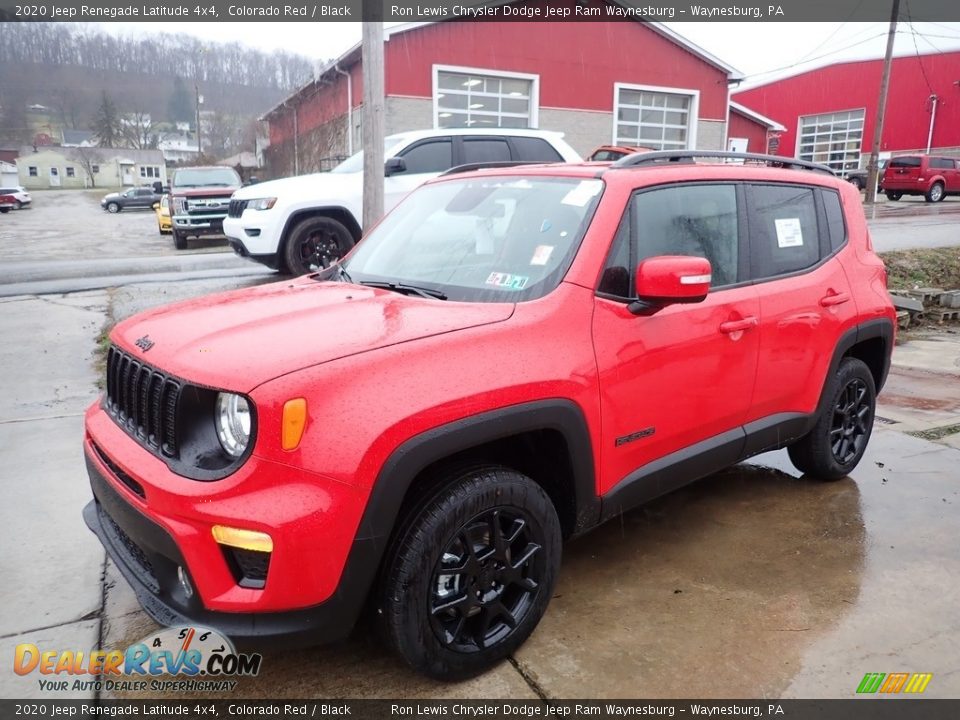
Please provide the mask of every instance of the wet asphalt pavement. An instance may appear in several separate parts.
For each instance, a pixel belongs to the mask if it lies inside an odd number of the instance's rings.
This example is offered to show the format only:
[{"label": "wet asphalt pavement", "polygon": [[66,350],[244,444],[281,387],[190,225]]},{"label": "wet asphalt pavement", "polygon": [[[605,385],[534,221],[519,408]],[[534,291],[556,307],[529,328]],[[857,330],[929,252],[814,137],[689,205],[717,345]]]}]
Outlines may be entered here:
[{"label": "wet asphalt pavement", "polygon": [[[441,684],[417,676],[384,651],[367,621],[346,642],[326,648],[266,652],[260,676],[240,680],[232,698],[514,698],[851,697],[865,672],[932,672],[925,697],[960,696],[960,625],[956,601],[960,591],[960,433],[937,434],[960,421],[960,334],[945,328],[897,347],[894,366],[867,455],[851,477],[832,484],[799,478],[783,451],[767,454],[671,494],[611,522],[566,546],[556,594],[538,630],[511,660],[469,683]],[[0,657],[11,658],[16,644],[29,641],[50,649],[122,649],[156,630],[79,516],[90,495],[81,452],[82,410],[97,397],[96,337],[103,325],[160,303],[276,278],[268,276],[137,284],[89,292],[0,298],[0,480],[8,498],[2,509],[0,569]],[[126,223],[130,238],[117,238],[117,257],[174,254],[171,241],[147,236],[152,213],[104,215],[103,221]],[[23,677],[0,672],[0,697],[92,697],[92,692],[47,693],[39,688],[37,674]],[[4,223],[12,214],[0,218],[0,253],[12,243],[32,241]],[[42,259],[44,250],[23,250],[22,261]],[[19,219],[45,212],[39,205]],[[928,433],[933,442],[907,433]],[[63,237],[48,243],[63,248]]]}]

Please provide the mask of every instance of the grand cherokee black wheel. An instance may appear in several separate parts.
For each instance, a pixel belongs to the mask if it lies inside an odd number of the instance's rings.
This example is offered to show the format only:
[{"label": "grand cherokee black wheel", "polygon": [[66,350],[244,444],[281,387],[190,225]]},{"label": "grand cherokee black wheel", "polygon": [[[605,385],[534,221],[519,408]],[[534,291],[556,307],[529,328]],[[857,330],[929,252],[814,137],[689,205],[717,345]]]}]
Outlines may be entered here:
[{"label": "grand cherokee black wheel", "polygon": [[284,248],[283,257],[286,269],[293,275],[300,275],[316,271],[330,266],[348,252],[354,245],[353,237],[347,228],[335,219],[327,217],[310,217],[300,222],[294,227]]},{"label": "grand cherokee black wheel", "polygon": [[481,467],[452,474],[444,488],[424,504],[399,536],[385,566],[380,602],[380,620],[388,641],[412,667],[432,677],[447,680],[463,679],[480,673],[516,650],[528,637],[541,618],[552,595],[561,555],[561,533],[556,511],[543,489],[526,476],[503,467]]},{"label": "grand cherokee black wheel", "polygon": [[885,194],[888,200],[893,201],[898,201],[902,196],[902,192],[892,191],[886,191]]},{"label": "grand cherokee black wheel", "polygon": [[811,432],[789,448],[789,455],[794,465],[801,471],[819,479],[834,480],[845,477],[856,467],[863,455],[872,432],[875,412],[876,394],[874,379],[868,367],[860,360],[848,357],[843,359],[837,372],[830,381],[827,390],[829,403]]}]

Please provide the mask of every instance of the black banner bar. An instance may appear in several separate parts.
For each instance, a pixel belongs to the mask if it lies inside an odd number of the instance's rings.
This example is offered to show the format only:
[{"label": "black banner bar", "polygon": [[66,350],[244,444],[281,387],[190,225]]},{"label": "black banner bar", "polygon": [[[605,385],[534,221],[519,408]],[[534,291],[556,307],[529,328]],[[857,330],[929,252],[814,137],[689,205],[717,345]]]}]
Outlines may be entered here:
[{"label": "black banner bar", "polygon": [[306,718],[350,718],[367,720],[440,718],[444,720],[523,720],[546,718],[779,718],[790,720],[952,720],[960,715],[960,700],[932,700],[899,698],[857,699],[843,700],[585,700],[546,701],[510,700],[292,700],[142,700],[138,701],[0,700],[0,718],[174,718],[178,719],[261,718],[265,720],[302,720]]},{"label": "black banner bar", "polygon": [[[300,0],[141,0],[0,0],[0,21],[43,22],[59,21],[78,22],[144,21],[225,22],[297,21],[310,22],[363,21],[410,22],[430,20],[489,21],[545,21],[602,22],[643,20],[681,22],[762,22],[835,21],[844,22],[889,21],[891,3],[887,0],[705,0],[521,0],[514,2],[498,0]],[[911,0],[900,6],[903,21],[960,21],[960,0]]]}]

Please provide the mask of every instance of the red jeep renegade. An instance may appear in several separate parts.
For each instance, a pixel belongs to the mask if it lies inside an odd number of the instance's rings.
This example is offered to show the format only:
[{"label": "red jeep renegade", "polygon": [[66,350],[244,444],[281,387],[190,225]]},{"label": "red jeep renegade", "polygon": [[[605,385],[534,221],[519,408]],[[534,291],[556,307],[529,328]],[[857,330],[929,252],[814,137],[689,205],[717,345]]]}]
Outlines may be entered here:
[{"label": "red jeep renegade", "polygon": [[738,162],[698,163],[703,154],[662,152],[628,156],[612,165],[560,165],[455,171],[414,191],[341,262],[315,276],[193,300],[145,313],[120,323],[111,334],[105,396],[86,412],[85,454],[94,496],[84,515],[155,621],[209,625],[246,644],[281,638],[310,643],[344,638],[370,600],[388,642],[415,669],[445,680],[471,676],[514,652],[535,628],[551,599],[564,541],[643,502],[759,453],[786,446],[797,468],[824,481],[845,477],[859,462],[872,432],[876,393],[887,375],[896,327],[883,264],[873,252],[857,190],[823,167],[784,158],[737,155]]}]

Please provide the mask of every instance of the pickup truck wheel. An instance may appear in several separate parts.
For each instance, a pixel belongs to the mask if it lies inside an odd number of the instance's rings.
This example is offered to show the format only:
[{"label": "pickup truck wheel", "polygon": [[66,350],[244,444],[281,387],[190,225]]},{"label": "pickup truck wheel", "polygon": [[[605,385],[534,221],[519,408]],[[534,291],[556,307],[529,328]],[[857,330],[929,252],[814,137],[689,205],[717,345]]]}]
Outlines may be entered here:
[{"label": "pickup truck wheel", "polygon": [[175,249],[179,250],[183,250],[187,249],[187,238],[186,234],[181,233],[175,230],[172,231]]},{"label": "pickup truck wheel", "polygon": [[120,212],[121,208],[119,204],[115,202],[111,202],[107,204],[106,208],[109,212],[114,214]]},{"label": "pickup truck wheel", "polygon": [[866,364],[855,358],[848,357],[843,359],[827,390],[829,403],[810,433],[788,448],[789,458],[800,471],[822,480],[837,480],[847,476],[857,465],[862,457],[871,436],[875,413],[876,393],[873,376]]},{"label": "pickup truck wheel", "polygon": [[344,225],[333,218],[325,217],[310,217],[298,223],[293,229],[285,246],[283,256],[286,267],[292,275],[300,275],[316,271],[330,266],[348,252],[354,244],[352,235]]},{"label": "pickup truck wheel", "polygon": [[446,483],[411,519],[388,555],[381,586],[380,621],[388,642],[414,669],[439,680],[459,680],[475,676],[511,654],[526,640],[540,620],[551,598],[561,558],[561,532],[556,510],[543,489],[523,474],[498,466],[475,467],[451,474]]},{"label": "pickup truck wheel", "polygon": [[929,190],[925,195],[925,198],[927,202],[935,203],[943,200],[945,194],[943,184],[939,182],[933,184]]},{"label": "pickup truck wheel", "polygon": [[864,189],[865,185],[864,181],[859,177],[853,177],[849,179],[850,183],[855,186],[858,190],[862,191]]}]

